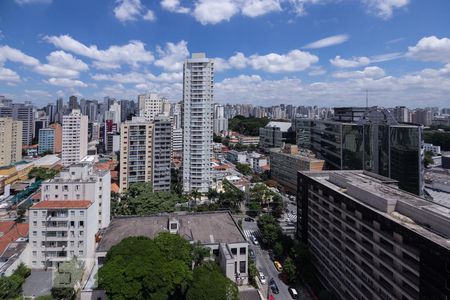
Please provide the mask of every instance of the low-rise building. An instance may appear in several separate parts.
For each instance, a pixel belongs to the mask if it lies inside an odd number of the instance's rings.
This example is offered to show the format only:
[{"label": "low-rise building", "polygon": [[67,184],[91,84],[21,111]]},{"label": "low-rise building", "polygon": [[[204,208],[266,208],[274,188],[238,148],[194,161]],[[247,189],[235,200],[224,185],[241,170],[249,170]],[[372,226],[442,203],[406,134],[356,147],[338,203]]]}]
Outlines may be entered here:
[{"label": "low-rise building", "polygon": [[28,238],[29,223],[17,223],[14,221],[0,221],[0,276],[10,276],[21,263],[27,264],[29,255]]},{"label": "low-rise building", "polygon": [[292,127],[292,123],[288,122],[279,122],[271,121],[264,127],[259,129],[260,135],[260,147],[266,151],[269,151],[270,148],[278,148],[282,147],[284,143],[295,143],[295,131]]},{"label": "low-rise building", "polygon": [[270,155],[271,171],[271,178],[273,179],[283,186],[286,191],[295,193],[297,188],[297,181],[296,176],[298,171],[322,171],[324,164],[324,160],[318,159],[311,152],[305,151],[300,152],[297,146],[293,145],[287,145],[281,149],[271,149]]},{"label": "low-rise building", "polygon": [[253,152],[248,155],[248,162],[253,171],[258,173],[263,172],[263,167],[267,165],[268,164],[268,160],[267,157],[260,154],[256,152]]},{"label": "low-rise building", "polygon": [[323,171],[321,172],[299,172],[297,200],[298,208],[297,235],[310,249],[317,274],[324,285],[336,293],[340,299],[447,299],[450,295],[449,285],[450,271],[450,209],[401,190],[397,186],[397,181],[367,171]]},{"label": "low-rise building", "polygon": [[424,151],[427,152],[431,152],[434,156],[439,155],[441,155],[441,147],[436,145],[434,145],[430,143],[424,143],[423,146]]},{"label": "low-rise building", "polygon": [[258,136],[247,136],[241,135],[238,137],[239,143],[240,144],[244,146],[257,145],[258,145],[260,141],[260,137]]},{"label": "low-rise building", "polygon": [[241,151],[231,150],[227,152],[227,160],[235,164],[247,164],[247,157],[248,153],[245,151]]}]

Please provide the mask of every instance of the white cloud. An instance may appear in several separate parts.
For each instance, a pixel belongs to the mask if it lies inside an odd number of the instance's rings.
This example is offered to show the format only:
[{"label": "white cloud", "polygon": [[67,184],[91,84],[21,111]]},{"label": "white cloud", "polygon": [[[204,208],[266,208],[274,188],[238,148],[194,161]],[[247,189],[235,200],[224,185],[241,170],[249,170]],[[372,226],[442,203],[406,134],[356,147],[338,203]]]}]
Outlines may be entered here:
[{"label": "white cloud", "polygon": [[157,51],[160,58],[155,61],[155,66],[161,67],[165,70],[173,72],[182,70],[184,61],[189,55],[189,51],[187,47],[187,42],[183,40],[178,43],[170,43],[172,42],[166,43],[165,48],[157,47]]},{"label": "white cloud", "polygon": [[384,54],[371,56],[370,59],[371,63],[373,63],[389,61],[397,59],[404,57],[405,54],[401,52],[391,52],[393,53],[388,53]]},{"label": "white cloud", "polygon": [[450,38],[444,38],[440,39],[435,36],[423,37],[415,46],[413,46],[408,48],[407,56],[419,60],[424,61],[449,62],[450,62]]},{"label": "white cloud", "polygon": [[16,83],[21,81],[20,76],[14,71],[10,69],[6,68],[0,67],[0,81],[5,81],[11,83]]},{"label": "white cloud", "polygon": [[134,21],[141,15],[143,7],[140,1],[141,0],[117,0],[118,6],[115,7],[114,10],[115,17],[121,22]]},{"label": "white cloud", "polygon": [[47,57],[48,64],[40,64],[33,69],[38,73],[52,77],[64,77],[75,78],[79,76],[80,72],[89,70],[89,66],[82,61],[74,57],[70,54],[63,51],[55,51],[50,53]]},{"label": "white cloud", "polygon": [[219,23],[223,21],[229,21],[231,17],[238,13],[239,9],[235,1],[231,0],[224,0],[220,1],[212,0],[200,0],[196,3],[195,8],[193,13],[195,18],[203,25],[210,24],[215,24]]},{"label": "white cloud", "polygon": [[21,63],[28,66],[34,66],[39,64],[39,62],[36,58],[29,56],[25,54],[21,51],[10,47],[8,46],[1,46],[0,49],[0,66],[2,66],[7,60],[18,63]]},{"label": "white cloud", "polygon": [[281,54],[272,53],[265,55],[261,56],[257,55],[253,55],[248,58],[247,62],[250,66],[256,70],[263,70],[267,72],[275,73],[284,72],[295,72],[302,71],[306,69],[319,60],[317,56],[313,55],[308,52],[304,52],[299,50],[293,50],[287,54]]},{"label": "white cloud", "polygon": [[312,66],[311,69],[310,73],[309,71],[308,74],[310,76],[318,76],[323,75],[327,73],[327,71],[324,67],[320,66]]},{"label": "white cloud", "polygon": [[214,71],[219,72],[220,72],[231,69],[231,67],[228,61],[222,58],[220,58],[216,57],[218,58],[214,58]]},{"label": "white cloud", "polygon": [[361,71],[357,70],[359,71],[338,72],[333,74],[333,77],[338,78],[344,79],[361,78],[379,78],[385,76],[385,72],[383,69],[376,66],[370,66],[372,67],[367,67],[365,68]]},{"label": "white cloud", "polygon": [[52,96],[52,94],[47,91],[43,90],[31,90],[25,89],[25,94],[30,97],[42,97],[51,98]]},{"label": "white cloud", "polygon": [[330,63],[334,66],[340,68],[354,68],[364,66],[370,64],[370,59],[367,57],[353,57],[349,59],[345,59],[341,58],[338,54],[334,59],[330,59]]},{"label": "white cloud", "polygon": [[179,13],[189,13],[190,11],[190,9],[186,7],[181,6],[180,0],[162,0],[161,3],[162,8],[169,11]]},{"label": "white cloud", "polygon": [[318,49],[332,46],[341,44],[345,42],[349,39],[349,35],[345,34],[339,34],[341,35],[336,35],[332,36],[322,39],[316,41],[308,44],[302,48],[309,49]]},{"label": "white cloud", "polygon": [[33,4],[51,4],[52,2],[52,0],[15,0],[16,3],[20,5]]},{"label": "white cloud", "polygon": [[48,83],[55,86],[67,87],[68,88],[82,87],[86,87],[89,86],[85,83],[79,80],[77,80],[66,78],[50,78],[49,80],[48,78]]},{"label": "white cloud", "polygon": [[247,63],[247,60],[244,54],[240,52],[237,52],[234,56],[230,57],[228,61],[231,66],[237,69],[241,69],[246,67]]},{"label": "white cloud", "polygon": [[410,0],[363,0],[363,2],[367,7],[370,13],[371,13],[383,19],[389,19],[392,17],[394,9],[399,8],[405,7],[409,4]]},{"label": "white cloud", "polygon": [[156,20],[156,16],[154,12],[152,10],[148,10],[146,14],[142,16],[144,20],[152,22]]},{"label": "white cloud", "polygon": [[146,80],[146,75],[136,72],[130,72],[132,73],[121,74],[123,73],[111,74],[99,74],[91,75],[91,76],[94,80],[101,81],[109,81],[126,84],[127,83],[144,83]]},{"label": "white cloud", "polygon": [[242,7],[242,14],[246,16],[252,17],[256,17],[264,15],[268,13],[277,11],[281,11],[281,7],[280,2],[279,0],[246,0],[248,1],[244,1],[244,3]]},{"label": "white cloud", "polygon": [[145,49],[145,45],[140,41],[130,41],[128,44],[120,46],[114,45],[104,50],[99,50],[96,45],[87,46],[68,35],[62,35],[58,36],[47,36],[43,38],[58,48],[95,60],[94,64],[97,68],[114,69],[119,68],[121,64],[126,64],[137,67],[140,63],[145,63],[147,64],[153,62],[154,58],[153,54]]}]

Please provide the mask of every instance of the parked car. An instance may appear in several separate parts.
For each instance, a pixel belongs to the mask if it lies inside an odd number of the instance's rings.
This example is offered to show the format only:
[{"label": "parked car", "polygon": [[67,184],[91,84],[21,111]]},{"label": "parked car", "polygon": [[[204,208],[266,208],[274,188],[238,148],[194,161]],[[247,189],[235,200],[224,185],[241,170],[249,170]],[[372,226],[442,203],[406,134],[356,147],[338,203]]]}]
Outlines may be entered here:
[{"label": "parked car", "polygon": [[273,278],[271,278],[269,283],[271,290],[274,294],[278,294],[279,292],[278,286],[277,285]]},{"label": "parked car", "polygon": [[246,217],[243,219],[247,222],[253,222],[256,221],[252,218],[250,217]]},{"label": "parked car", "polygon": [[249,249],[249,257],[253,260],[255,260],[256,257],[254,251],[251,249]]},{"label": "parked car", "polygon": [[263,274],[260,270],[258,273],[258,275],[259,279],[262,285],[263,283],[263,285],[266,284],[267,280],[266,282],[266,278],[264,274],[264,272]]},{"label": "parked car", "polygon": [[298,293],[295,288],[289,287],[288,290],[290,294],[293,299],[299,299]]},{"label": "parked car", "polygon": [[259,243],[255,236],[252,236],[252,242],[256,245],[260,244]]},{"label": "parked car", "polygon": [[280,262],[278,261],[274,261],[274,265],[278,272],[282,272],[283,270],[283,268]]}]

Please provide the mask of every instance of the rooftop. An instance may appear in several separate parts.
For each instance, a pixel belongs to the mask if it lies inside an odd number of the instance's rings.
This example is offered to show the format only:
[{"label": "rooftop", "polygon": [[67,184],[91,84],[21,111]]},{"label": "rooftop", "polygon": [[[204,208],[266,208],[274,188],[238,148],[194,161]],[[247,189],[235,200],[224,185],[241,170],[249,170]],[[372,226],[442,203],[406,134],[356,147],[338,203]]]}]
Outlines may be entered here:
[{"label": "rooftop", "polygon": [[397,223],[438,244],[450,249],[450,209],[441,205],[426,200],[415,195],[399,189],[393,180],[365,171],[326,171],[322,172],[301,172],[318,182],[373,210],[387,218]]},{"label": "rooftop", "polygon": [[88,200],[46,200],[37,203],[30,208],[31,209],[39,209],[60,208],[65,208],[69,209],[74,208],[87,208],[91,206],[92,202]]},{"label": "rooftop", "polygon": [[16,223],[13,221],[1,221],[0,224],[0,255],[3,255],[9,244],[15,242],[19,238],[28,236],[29,227],[29,223]]},{"label": "rooftop", "polygon": [[283,122],[271,121],[264,127],[276,127],[280,128],[280,130],[284,132],[289,130],[291,128],[292,124],[289,122]]},{"label": "rooftop", "polygon": [[238,226],[235,222],[230,213],[226,212],[186,213],[181,212],[170,214],[167,213],[151,216],[119,217],[113,218],[108,228],[106,229],[98,246],[97,252],[105,252],[109,251],[111,247],[119,243],[125,238],[133,236],[144,236],[153,238],[162,232],[168,232],[168,228],[169,220],[176,219],[179,223],[179,227],[178,234],[189,241],[197,241],[205,245],[207,244],[230,243],[245,242],[246,240]]}]

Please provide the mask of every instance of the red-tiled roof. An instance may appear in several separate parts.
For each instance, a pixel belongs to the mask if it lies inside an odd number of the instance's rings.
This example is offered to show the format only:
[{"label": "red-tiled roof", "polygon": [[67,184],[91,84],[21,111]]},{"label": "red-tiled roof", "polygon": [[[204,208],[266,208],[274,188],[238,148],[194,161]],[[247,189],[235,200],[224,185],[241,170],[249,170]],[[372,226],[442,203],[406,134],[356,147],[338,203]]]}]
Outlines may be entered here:
[{"label": "red-tiled roof", "polygon": [[41,192],[38,192],[31,196],[31,199],[34,201],[39,201],[41,198]]},{"label": "red-tiled roof", "polygon": [[91,206],[92,202],[88,200],[45,200],[47,201],[42,201],[37,203],[30,208],[31,209],[38,209],[57,208],[87,208]]},{"label": "red-tiled roof", "polygon": [[117,193],[118,193],[120,189],[118,185],[116,183],[112,183],[111,187],[111,191]]},{"label": "red-tiled roof", "polygon": [[0,255],[3,254],[3,253],[10,243],[15,241],[20,237],[28,237],[29,225],[28,223],[17,223],[17,224],[13,221],[3,221],[5,222],[0,222],[0,230],[3,234],[0,238]]}]

